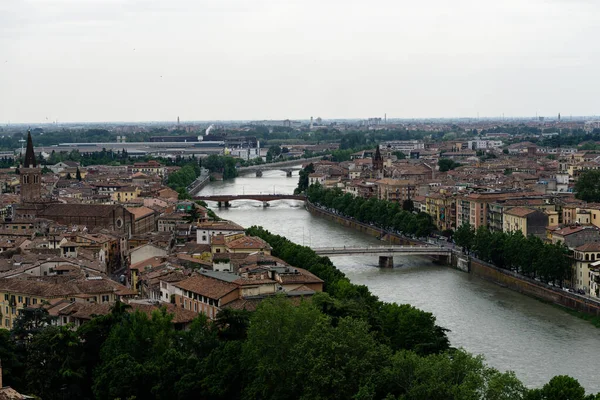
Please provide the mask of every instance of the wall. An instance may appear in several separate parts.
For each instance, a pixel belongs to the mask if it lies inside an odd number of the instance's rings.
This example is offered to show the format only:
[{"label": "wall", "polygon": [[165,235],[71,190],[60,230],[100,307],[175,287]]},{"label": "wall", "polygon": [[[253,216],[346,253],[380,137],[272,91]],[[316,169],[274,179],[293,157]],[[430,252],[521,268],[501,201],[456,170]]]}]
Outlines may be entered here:
[{"label": "wall", "polygon": [[563,306],[567,308],[587,313],[593,315],[600,316],[600,303],[594,301],[568,292],[545,285],[543,283],[524,277],[519,276],[510,271],[500,269],[491,265],[475,259],[471,259],[470,270],[473,275],[527,295]]}]

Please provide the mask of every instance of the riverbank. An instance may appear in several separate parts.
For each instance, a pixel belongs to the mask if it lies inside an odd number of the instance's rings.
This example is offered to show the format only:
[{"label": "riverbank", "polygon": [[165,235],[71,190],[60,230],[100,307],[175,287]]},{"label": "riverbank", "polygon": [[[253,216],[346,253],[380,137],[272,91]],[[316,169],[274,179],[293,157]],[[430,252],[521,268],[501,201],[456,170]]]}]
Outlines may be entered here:
[{"label": "riverbank", "polygon": [[198,192],[206,186],[210,181],[210,175],[201,175],[193,182],[187,188],[188,193],[192,195]]},{"label": "riverbank", "polygon": [[[459,269],[478,277],[542,301],[555,304],[572,312],[575,317],[579,313],[589,317],[585,319],[597,325],[600,314],[600,302],[559,289],[520,275],[508,270],[498,268],[475,258],[469,257],[467,265]],[[411,239],[395,234],[391,234],[384,230],[334,213],[323,209],[307,201],[306,208],[309,212],[375,237],[384,239],[388,243],[400,245],[422,245],[426,243],[417,240]],[[453,257],[452,267],[459,267],[458,257]]]}]

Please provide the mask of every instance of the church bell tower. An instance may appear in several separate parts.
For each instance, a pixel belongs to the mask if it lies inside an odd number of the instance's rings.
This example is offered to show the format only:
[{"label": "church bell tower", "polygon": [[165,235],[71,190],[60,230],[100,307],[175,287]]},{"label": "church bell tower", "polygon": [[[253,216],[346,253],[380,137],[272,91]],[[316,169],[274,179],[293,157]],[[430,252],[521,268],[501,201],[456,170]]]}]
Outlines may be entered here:
[{"label": "church bell tower", "polygon": [[21,203],[28,203],[38,201],[41,197],[41,169],[37,167],[37,165],[30,131],[28,131],[27,144],[24,161],[20,170],[20,189]]}]

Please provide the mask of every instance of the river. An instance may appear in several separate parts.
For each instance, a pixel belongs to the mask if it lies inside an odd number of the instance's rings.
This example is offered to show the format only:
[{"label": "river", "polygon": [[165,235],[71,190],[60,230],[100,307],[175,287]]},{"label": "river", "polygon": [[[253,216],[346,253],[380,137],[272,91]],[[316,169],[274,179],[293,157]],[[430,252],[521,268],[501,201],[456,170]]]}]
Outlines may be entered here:
[{"label": "river", "polygon": [[[456,270],[435,265],[425,258],[415,257],[394,257],[395,269],[378,269],[376,256],[332,257],[335,265],[347,275],[352,282],[365,285],[383,301],[409,304],[434,314],[440,326],[450,329],[449,336],[452,346],[461,347],[474,354],[483,354],[488,364],[502,371],[511,370],[529,387],[540,387],[556,375],[569,375],[579,380],[588,392],[600,392],[600,380],[598,376],[600,369],[600,331],[592,325],[552,306]],[[372,244],[380,243],[377,239],[327,220],[314,216],[305,210],[302,202],[290,200],[272,201],[270,207],[263,208],[259,201],[235,201],[230,208],[215,209],[219,216],[244,226],[261,225],[273,233],[285,236],[296,243],[317,247]],[[251,174],[239,177],[232,181],[210,183],[199,194],[292,193],[298,182],[297,171],[291,179],[281,171],[265,171],[260,179]]]}]

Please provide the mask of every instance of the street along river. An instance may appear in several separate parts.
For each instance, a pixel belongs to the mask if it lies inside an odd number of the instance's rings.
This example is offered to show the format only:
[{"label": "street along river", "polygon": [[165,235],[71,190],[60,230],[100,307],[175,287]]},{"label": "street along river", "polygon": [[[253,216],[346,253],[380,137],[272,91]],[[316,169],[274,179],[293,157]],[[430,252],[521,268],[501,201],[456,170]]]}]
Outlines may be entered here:
[{"label": "street along river", "polygon": [[[600,392],[600,330],[588,323],[552,306],[453,269],[434,265],[428,259],[419,257],[394,257],[395,269],[379,269],[377,256],[332,257],[333,263],[355,283],[365,285],[383,301],[409,304],[434,314],[438,324],[448,329],[452,346],[464,348],[471,353],[484,355],[488,364],[502,371],[513,370],[528,387],[540,387],[556,375],[566,374],[576,378],[590,392]],[[382,244],[377,239],[327,220],[312,215],[304,209],[302,202],[291,200],[274,201],[265,209],[259,201],[234,201],[230,208],[216,209],[216,203],[209,203],[222,218],[231,220],[245,227],[260,225],[297,243],[315,247],[326,247]],[[213,182],[200,191],[201,195],[223,194],[292,193],[298,182],[297,172],[290,178],[282,171],[265,171],[260,179],[251,174],[224,182]]]}]

